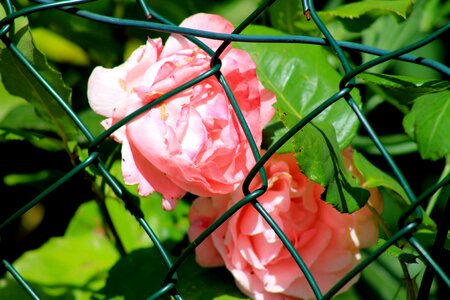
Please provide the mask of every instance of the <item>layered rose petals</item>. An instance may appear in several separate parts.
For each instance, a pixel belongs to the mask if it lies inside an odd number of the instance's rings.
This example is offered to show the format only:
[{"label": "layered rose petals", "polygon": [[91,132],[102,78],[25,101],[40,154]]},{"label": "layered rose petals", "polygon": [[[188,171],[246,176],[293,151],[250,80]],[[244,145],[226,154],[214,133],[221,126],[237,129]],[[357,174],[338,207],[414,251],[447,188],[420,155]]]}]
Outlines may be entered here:
[{"label": "layered rose petals", "polygon": [[[292,153],[273,156],[266,164],[265,168],[267,173],[269,185],[268,190],[257,199],[280,227],[309,268],[322,291],[326,292],[361,260],[360,248],[369,246],[378,239],[378,229],[376,219],[368,206],[380,212],[382,208],[381,198],[376,190],[371,191],[370,203],[354,214],[342,214],[319,198],[324,189],[319,185],[307,179],[301,172]],[[272,229],[254,207],[248,204],[234,214],[196,249],[196,259],[199,264],[206,267],[225,265],[231,272],[241,290],[253,299],[303,299],[314,298],[314,294],[305,277],[287,249]],[[189,214],[190,222],[189,236],[192,241],[230,207],[244,197],[239,189],[231,195],[211,198],[199,197],[193,203]],[[256,178],[250,187],[257,188],[260,184]],[[348,288],[356,279],[341,290]]]},{"label": "layered rose petals", "polygon": [[[163,208],[169,210],[174,208],[178,199],[187,192],[201,196],[215,196],[232,192],[238,187],[255,162],[248,141],[226,94],[216,78],[212,76],[193,86],[182,91],[138,116],[112,134],[112,138],[123,144],[122,148],[124,181],[128,184],[139,184],[139,193],[144,196],[156,191],[163,195]],[[127,61],[120,66],[110,69],[99,67],[95,68],[88,82],[88,96],[91,107],[98,113],[108,118],[101,123],[107,129],[129,114],[209,70],[211,59],[204,51],[180,35],[175,34],[170,37],[164,47],[160,39],[148,40],[146,44],[136,49]],[[272,117],[274,112],[272,105],[275,101],[274,94],[263,88],[257,77],[255,64],[246,52],[229,46],[221,56],[222,65],[221,71],[229,85],[241,109],[255,141],[259,145],[262,140],[262,129]],[[209,29],[216,32],[229,33],[233,32],[233,26],[220,16],[205,14],[197,14],[185,20],[180,26],[196,29]],[[220,46],[221,42],[202,38],[201,41],[214,50]]]}]

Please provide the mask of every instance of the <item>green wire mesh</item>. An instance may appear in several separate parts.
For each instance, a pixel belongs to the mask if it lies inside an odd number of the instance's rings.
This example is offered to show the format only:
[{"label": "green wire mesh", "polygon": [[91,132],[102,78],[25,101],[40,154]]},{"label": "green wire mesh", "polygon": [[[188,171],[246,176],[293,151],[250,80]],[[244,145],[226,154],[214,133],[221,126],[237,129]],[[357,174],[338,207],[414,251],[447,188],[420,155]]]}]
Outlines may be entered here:
[{"label": "green wire mesh", "polygon": [[[127,210],[131,212],[153,243],[167,267],[164,274],[165,279],[159,290],[148,296],[150,300],[169,294],[176,299],[183,299],[183,295],[177,290],[177,271],[199,244],[232,215],[245,205],[250,204],[255,208],[273,229],[289,251],[308,281],[317,299],[330,299],[347,283],[375,260],[392,245],[403,239],[411,245],[426,263],[427,269],[421,283],[419,297],[427,298],[433,276],[439,276],[446,286],[450,287],[450,279],[438,262],[440,258],[434,254],[443,247],[449,227],[450,206],[448,200],[444,212],[447,217],[438,227],[436,238],[430,252],[426,251],[413,235],[422,221],[422,212],[420,205],[427,201],[436,191],[450,184],[450,175],[429,187],[423,194],[416,196],[397,165],[350,94],[355,85],[355,76],[368,69],[384,62],[395,59],[422,65],[435,70],[448,78],[450,71],[448,67],[430,59],[415,56],[408,53],[431,42],[439,37],[450,28],[448,24],[419,41],[395,51],[388,51],[360,44],[336,40],[318,16],[311,0],[302,1],[305,16],[312,20],[325,38],[318,38],[306,36],[262,36],[240,35],[242,31],[266,10],[275,0],[265,1],[240,24],[232,34],[222,34],[184,28],[176,26],[152,9],[152,5],[143,0],[137,0],[138,6],[148,20],[121,19],[93,13],[86,10],[78,9],[77,5],[83,4],[92,0],[71,0],[65,1],[33,0],[37,4],[15,11],[10,0],[2,0],[8,14],[0,23],[0,36],[3,43],[54,99],[78,127],[89,143],[89,156],[33,199],[0,224],[0,230],[4,230],[7,226],[79,173],[91,166],[95,167],[105,182],[124,203]],[[325,294],[321,292],[314,278],[298,253],[280,228],[257,200],[264,193],[268,182],[262,165],[292,137],[307,124],[332,104],[342,99],[347,102],[390,168],[412,203],[403,213],[398,222],[398,231],[345,276]],[[245,197],[224,214],[194,241],[174,261],[169,257],[168,253],[145,219],[135,201],[135,196],[129,193],[110,173],[106,165],[99,159],[105,140],[116,130],[143,112],[210,76],[216,76],[226,92],[249,142],[257,162],[244,181],[243,188]],[[180,86],[134,112],[97,136],[93,135],[79,117],[26,58],[8,36],[15,18],[50,9],[57,9],[64,13],[73,14],[93,22],[165,33],[178,33],[186,36],[209,54],[212,58],[211,69],[200,76]],[[297,43],[314,44],[332,48],[340,62],[344,72],[339,86],[334,95],[328,98],[291,128],[261,156],[231,90],[221,73],[219,56],[232,41],[259,43]],[[2,257],[2,264],[33,300],[39,297],[9,262]],[[352,69],[344,51],[353,51],[372,54],[378,57]],[[224,41],[217,51],[213,51],[199,41],[196,37],[205,37]],[[258,173],[262,177],[263,186],[253,191],[249,190],[250,182]],[[118,247],[124,255],[124,249],[117,238]],[[113,230],[115,224],[110,224]]]}]

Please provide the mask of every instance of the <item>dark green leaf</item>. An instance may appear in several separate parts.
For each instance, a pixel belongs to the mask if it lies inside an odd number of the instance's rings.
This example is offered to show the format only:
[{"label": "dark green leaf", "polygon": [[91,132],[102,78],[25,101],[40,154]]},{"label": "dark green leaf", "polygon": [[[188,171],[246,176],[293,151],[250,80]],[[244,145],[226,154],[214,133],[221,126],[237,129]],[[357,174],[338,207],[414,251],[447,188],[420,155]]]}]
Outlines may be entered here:
[{"label": "dark green leaf", "polygon": [[[122,296],[126,299],[145,299],[163,287],[163,281],[168,268],[164,261],[155,248],[135,250],[123,258],[111,269],[108,278],[105,288],[101,291],[106,298]],[[238,290],[230,273],[224,268],[201,268],[196,264],[192,255],[183,264],[177,274],[179,279],[177,284],[177,288],[185,299],[215,299],[220,296],[218,299],[248,299]],[[162,299],[170,299],[168,296]]]},{"label": "dark green leaf", "polygon": [[445,91],[427,95],[417,98],[410,113],[406,115],[403,121],[403,125],[407,134],[418,144],[418,148],[422,158],[427,159],[436,160],[442,158],[450,153],[450,91]]},{"label": "dark green leaf", "polygon": [[22,104],[12,108],[0,123],[0,129],[4,132],[0,134],[1,138],[5,140],[10,140],[23,139],[27,140],[37,147],[50,151],[56,151],[63,150],[64,146],[61,140],[54,131],[55,127],[41,118],[38,117],[33,106],[29,104]]},{"label": "dark green leaf", "polygon": [[[420,257],[416,254],[409,252],[412,249],[402,249],[394,245],[391,245],[386,252],[386,253],[398,258],[400,260],[405,262],[406,263],[417,263],[417,258]],[[381,239],[379,239],[377,243],[378,246],[380,246],[386,242],[385,240]]]},{"label": "dark green leaf", "polygon": [[[54,127],[54,131],[61,137],[63,141],[68,141],[76,134],[77,130],[73,123],[53,98],[35,78],[30,73],[6,45],[0,42],[0,68],[2,76],[2,80],[5,87],[11,94],[16,95],[30,102],[35,108],[39,116],[41,117]],[[15,20],[14,28],[14,32],[10,32],[10,39],[60,96],[67,101],[70,101],[71,91],[64,83],[60,73],[56,71],[48,65],[45,57],[34,47],[26,17],[22,17]],[[3,8],[1,8],[0,17],[5,15]]]},{"label": "dark green leaf", "polygon": [[[395,246],[390,246],[387,251],[381,254],[375,263],[371,263],[362,273],[362,283],[366,285],[366,289],[369,290],[370,296],[366,293],[366,297],[362,297],[362,299],[408,299],[406,289],[404,275],[399,260],[399,256],[407,252],[402,252],[401,249]],[[386,241],[380,239],[376,246],[377,248]],[[382,288],[379,287],[381,283]]]},{"label": "dark green leaf", "polygon": [[395,102],[396,104],[410,106],[415,99],[423,95],[435,93],[450,89],[450,81],[436,80],[417,78],[406,76],[369,73],[363,73],[358,75],[358,77],[371,86],[379,87],[382,94],[390,100]]}]

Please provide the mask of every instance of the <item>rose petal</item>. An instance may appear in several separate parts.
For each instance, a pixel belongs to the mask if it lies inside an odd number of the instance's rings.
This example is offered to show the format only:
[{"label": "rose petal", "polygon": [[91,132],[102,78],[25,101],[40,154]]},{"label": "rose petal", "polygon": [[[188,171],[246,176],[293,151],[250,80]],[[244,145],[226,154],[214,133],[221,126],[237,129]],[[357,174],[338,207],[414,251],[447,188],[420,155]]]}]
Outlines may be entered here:
[{"label": "rose petal", "polygon": [[122,148],[122,170],[125,183],[130,184],[139,184],[138,193],[143,196],[146,196],[155,191],[155,190],[162,194],[163,198],[163,208],[166,210],[173,210],[177,202],[185,193],[185,191],[176,186],[167,175],[162,172],[147,160],[133,144],[129,144],[127,139],[125,139]]},{"label": "rose petal", "polygon": [[[202,30],[206,30],[221,33],[229,33],[233,32],[234,28],[232,24],[224,18],[220,16],[211,14],[199,13],[191,16],[184,20],[180,25],[180,27]],[[172,34],[169,38],[166,43],[163,51],[161,54],[162,57],[166,57],[176,52],[181,50],[195,47],[195,45],[180,34]],[[213,50],[216,50],[223,42],[219,40],[214,40],[203,38],[198,39],[203,42]]]},{"label": "rose petal", "polygon": [[88,90],[87,92],[89,104],[94,111],[99,114],[108,117],[112,117],[115,110],[119,104],[127,99],[127,93],[125,89],[125,84],[126,70],[121,66],[111,69],[100,67],[96,67],[93,71],[88,80]]}]

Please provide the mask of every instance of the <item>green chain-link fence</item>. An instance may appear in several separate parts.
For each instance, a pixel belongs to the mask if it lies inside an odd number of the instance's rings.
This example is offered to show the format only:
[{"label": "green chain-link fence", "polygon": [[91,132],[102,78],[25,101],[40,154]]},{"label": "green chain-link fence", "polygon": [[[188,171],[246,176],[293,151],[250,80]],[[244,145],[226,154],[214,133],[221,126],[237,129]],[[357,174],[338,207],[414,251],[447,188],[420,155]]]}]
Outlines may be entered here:
[{"label": "green chain-link fence", "polygon": [[[138,0],[137,6],[147,19],[139,20],[109,17],[78,8],[77,6],[91,1],[81,0],[58,1],[36,0],[34,4],[15,11],[12,1],[2,1],[7,15],[1,21],[1,40],[10,52],[35,79],[37,84],[43,86],[41,92],[47,92],[77,126],[89,143],[89,155],[80,161],[75,160],[72,169],[2,222],[0,226],[1,231],[7,230],[9,225],[56,190],[65,188],[64,184],[75,176],[91,167],[95,167],[96,171],[124,203],[127,210],[132,213],[153,243],[167,267],[163,272],[164,280],[158,291],[148,295],[148,299],[155,299],[167,294],[181,300],[184,296],[177,289],[177,272],[189,256],[193,255],[196,247],[227,219],[246,204],[251,204],[270,225],[292,255],[299,267],[299,271],[304,273],[317,299],[330,299],[347,283],[371,264],[391,246],[403,240],[410,244],[425,263],[427,268],[420,285],[418,296],[426,300],[434,277],[438,276],[445,286],[450,287],[450,280],[445,271],[445,263],[439,255],[447,238],[450,212],[447,198],[443,214],[444,218],[438,225],[433,245],[427,249],[413,236],[423,221],[423,211],[421,207],[433,194],[449,185],[450,179],[449,175],[430,185],[425,192],[416,196],[401,171],[358,105],[350,94],[355,87],[355,77],[366,70],[390,60],[397,60],[420,65],[433,69],[447,79],[450,74],[450,68],[433,60],[408,54],[442,36],[450,27],[449,23],[415,43],[394,51],[389,51],[355,43],[336,40],[318,16],[312,1],[302,1],[304,15],[319,29],[324,38],[297,35],[281,36],[240,35],[242,31],[264,13],[275,1],[265,1],[238,26],[232,34],[223,34],[177,27],[153,10],[151,1]],[[264,187],[250,192],[249,185],[253,178],[259,173],[265,182],[266,176],[263,166],[271,156],[308,123],[337,101],[346,101],[356,116],[412,203],[402,213],[398,221],[398,231],[380,245],[324,295],[301,257],[280,228],[258,201],[258,197],[265,193]],[[172,259],[147,222],[135,201],[135,196],[129,193],[111,174],[108,167],[100,158],[108,150],[104,145],[110,135],[119,128],[143,112],[210,76],[217,76],[228,96],[250,143],[257,163],[245,179],[243,186],[245,197],[223,215],[194,241],[187,246],[178,257]],[[59,10],[61,15],[72,14],[91,21],[93,27],[97,22],[119,27],[132,28],[149,32],[176,33],[185,35],[211,55],[211,69],[199,77],[188,82],[132,113],[107,130],[95,136],[61,96],[18,48],[10,36],[15,29],[14,21],[22,16],[28,16],[45,10]],[[332,49],[340,63],[343,73],[340,83],[331,97],[325,99],[310,113],[300,120],[280,138],[261,156],[248,128],[246,122],[232,93],[220,72],[221,65],[218,58],[229,44],[236,41],[243,43],[299,43],[320,45]],[[29,295],[32,299],[40,299],[37,294],[8,260],[2,258],[2,263],[6,269]],[[354,52],[373,54],[375,58],[357,66],[352,66],[346,54]],[[212,51],[198,42],[195,37],[204,37],[225,41],[217,51]],[[2,69],[2,77],[8,76]],[[116,242],[120,245],[120,238]]]}]

